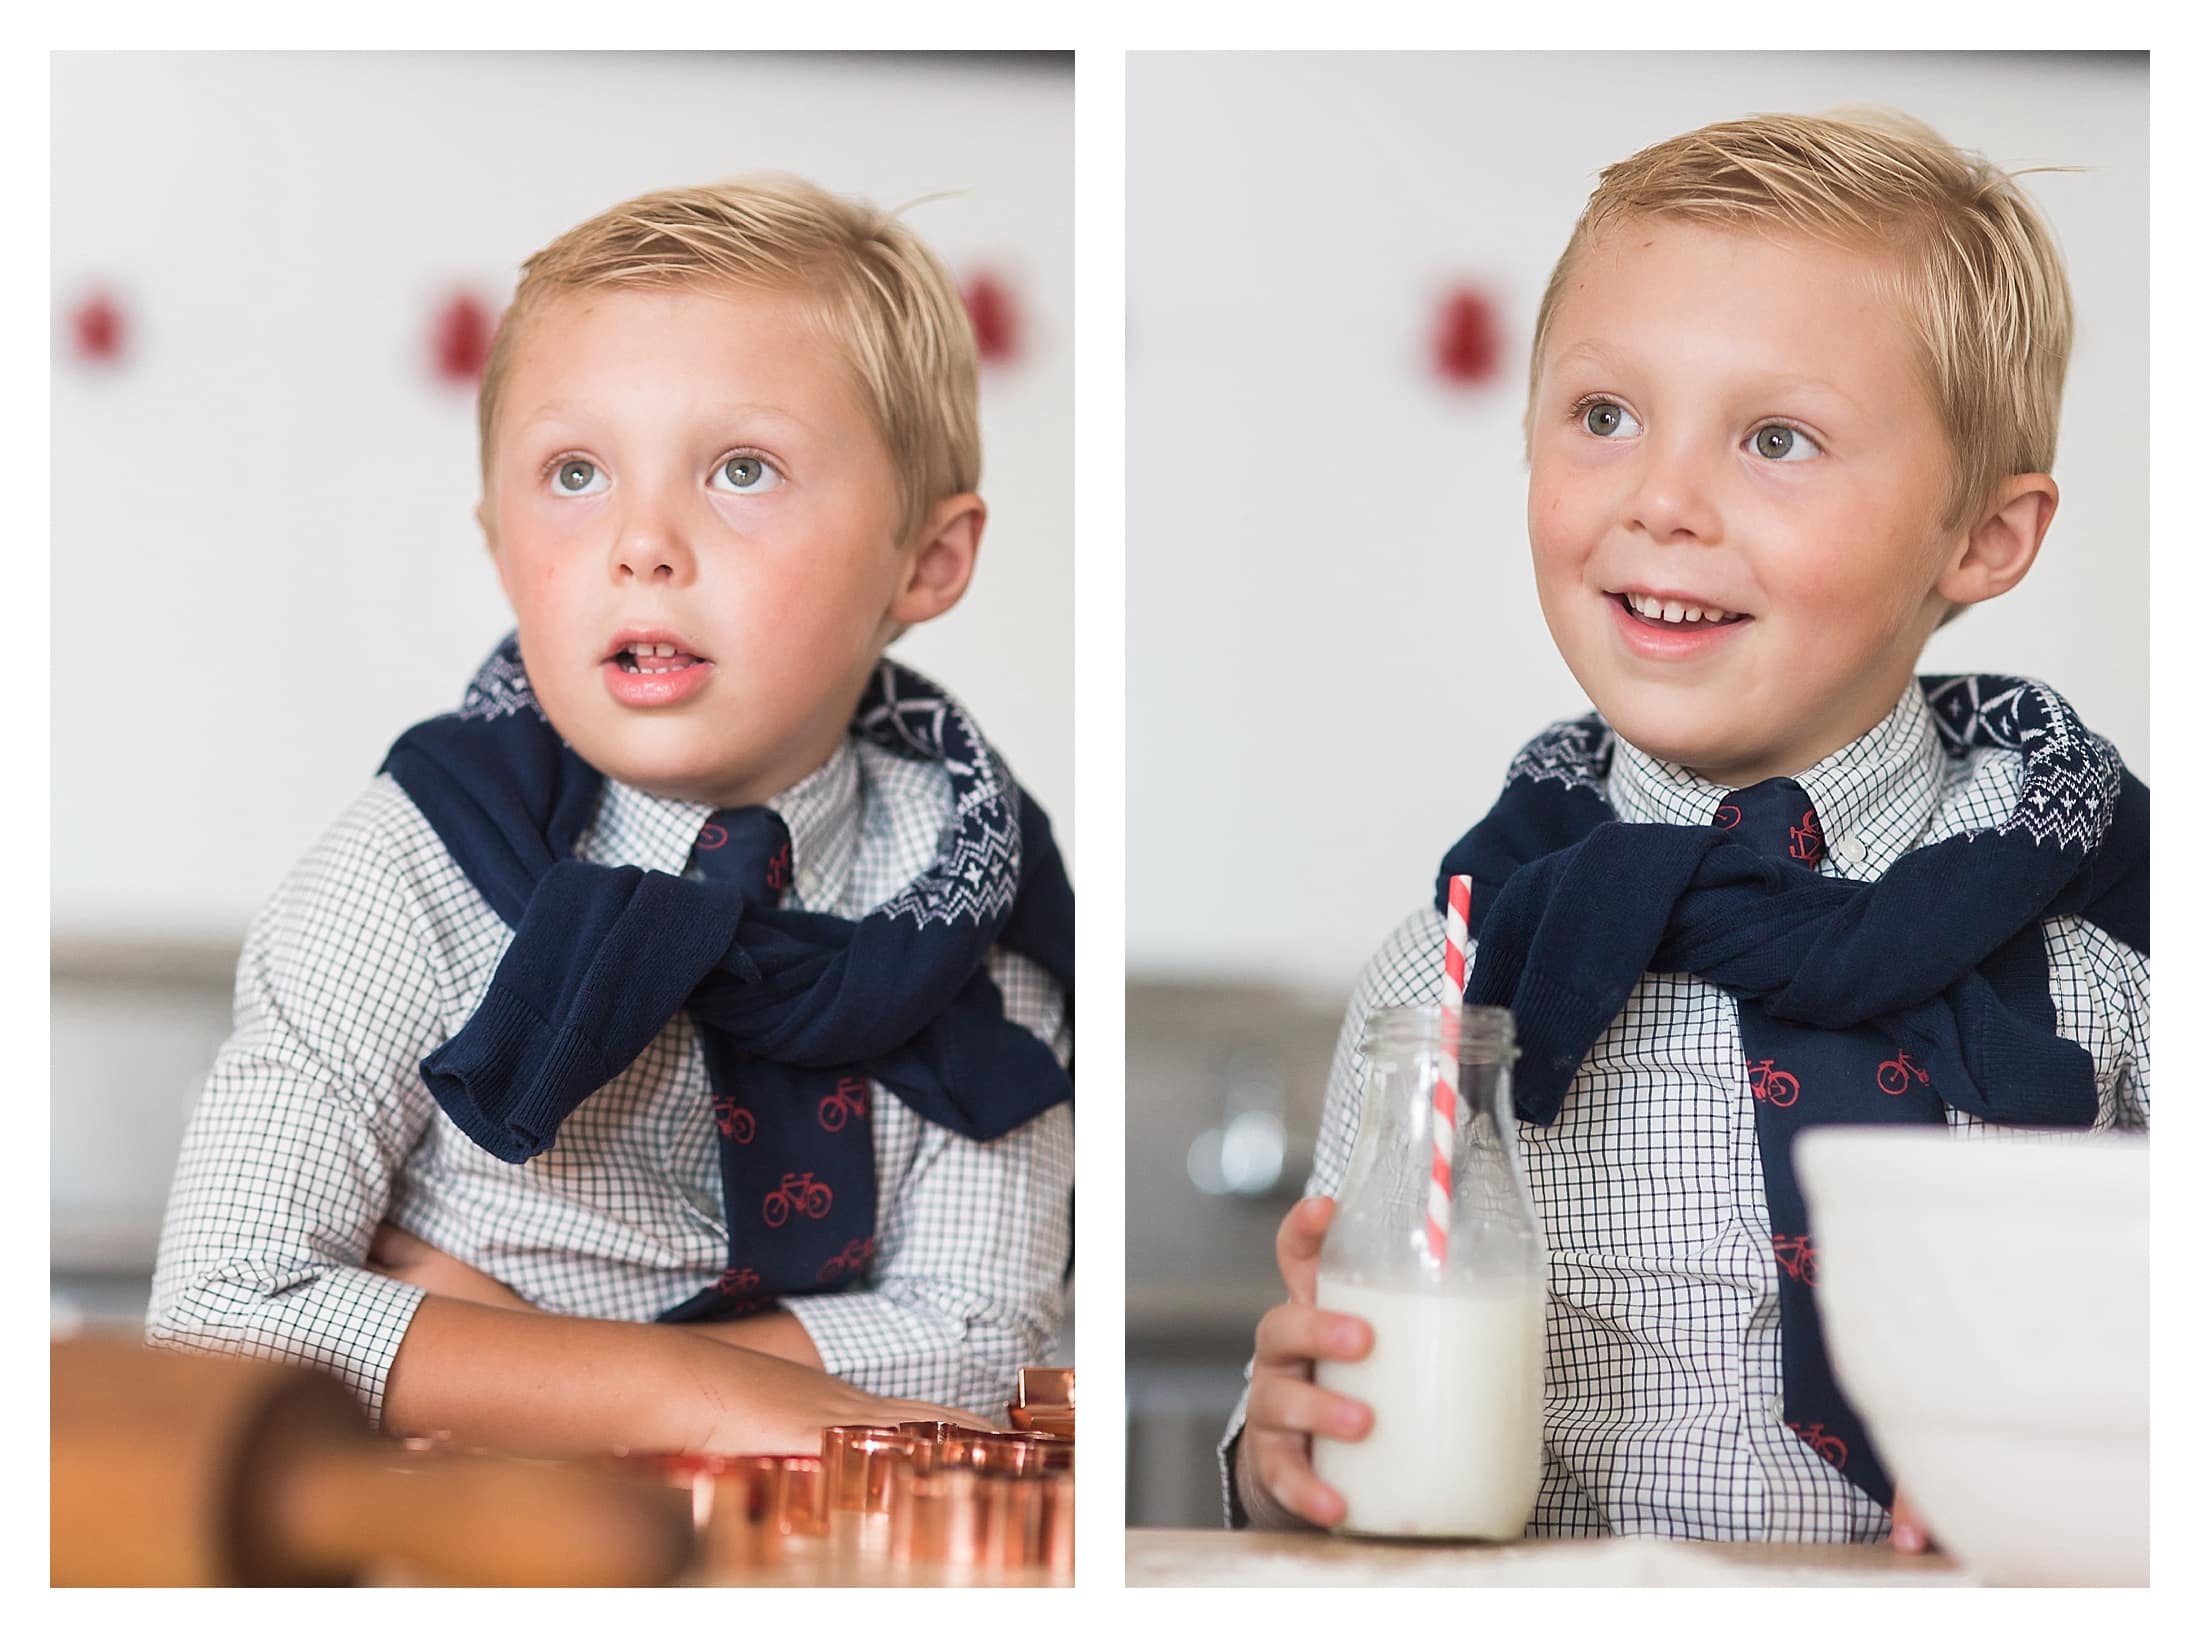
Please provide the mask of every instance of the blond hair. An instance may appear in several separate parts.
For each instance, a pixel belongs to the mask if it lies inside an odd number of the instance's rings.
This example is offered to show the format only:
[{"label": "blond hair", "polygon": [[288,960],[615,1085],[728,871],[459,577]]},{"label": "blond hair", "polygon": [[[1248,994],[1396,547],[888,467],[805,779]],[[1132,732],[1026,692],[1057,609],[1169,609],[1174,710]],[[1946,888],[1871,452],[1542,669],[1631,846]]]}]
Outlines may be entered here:
[{"label": "blond hair", "polygon": [[1886,108],[1837,108],[1822,116],[1762,115],[1705,127],[1661,142],[1605,169],[1542,296],[1531,353],[1527,429],[1532,431],[1546,339],[1562,292],[1581,257],[1609,225],[1628,219],[1665,218],[1743,231],[1802,234],[1886,259],[1872,274],[1874,292],[1899,304],[1917,336],[1919,369],[1949,442],[1953,467],[1939,527],[1972,528],[1989,513],[1998,484],[2010,475],[2051,470],[2073,327],[2073,305],[2063,263],[2046,223],[2012,178],[1981,156],[1956,149],[1920,120]]},{"label": "blond hair", "polygon": [[595,289],[695,289],[717,284],[796,293],[808,298],[812,317],[844,354],[901,479],[899,537],[906,539],[937,500],[975,489],[980,473],[976,349],[969,320],[952,280],[938,259],[894,216],[792,177],[757,175],[649,193],[621,203],[571,229],[527,259],[486,361],[477,405],[484,490],[488,489],[501,393],[527,316],[555,297]]}]

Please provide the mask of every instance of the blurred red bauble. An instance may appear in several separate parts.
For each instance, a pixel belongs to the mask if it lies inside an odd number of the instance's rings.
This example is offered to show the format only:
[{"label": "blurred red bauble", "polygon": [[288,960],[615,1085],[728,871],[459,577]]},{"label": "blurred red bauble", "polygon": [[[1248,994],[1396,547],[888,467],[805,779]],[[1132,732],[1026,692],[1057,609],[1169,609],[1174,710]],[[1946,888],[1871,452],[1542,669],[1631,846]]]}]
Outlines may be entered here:
[{"label": "blurred red bauble", "polygon": [[487,307],[468,293],[451,295],[437,314],[433,332],[433,368],[439,379],[454,384],[470,385],[478,382],[485,366],[495,328]]},{"label": "blurred red bauble", "polygon": [[1493,304],[1478,291],[1468,286],[1453,290],[1444,298],[1439,311],[1434,348],[1436,371],[1442,379],[1458,385],[1479,385],[1497,374],[1500,346],[1499,328]]},{"label": "blurred red bauble", "polygon": [[69,315],[75,353],[81,359],[98,362],[113,362],[121,357],[125,332],[124,318],[118,305],[105,292],[95,292],[79,303]]},{"label": "blurred red bauble", "polygon": [[1022,318],[1015,300],[1002,280],[982,271],[965,282],[961,293],[973,330],[978,356],[985,363],[1011,362],[1019,353],[1022,339]]}]

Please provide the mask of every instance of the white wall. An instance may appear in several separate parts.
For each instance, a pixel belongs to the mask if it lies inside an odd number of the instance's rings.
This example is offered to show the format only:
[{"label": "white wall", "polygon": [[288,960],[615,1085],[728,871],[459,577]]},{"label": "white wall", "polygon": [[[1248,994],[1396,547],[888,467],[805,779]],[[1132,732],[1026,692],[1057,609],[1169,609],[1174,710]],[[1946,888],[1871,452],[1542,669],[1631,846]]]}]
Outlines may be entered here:
[{"label": "white wall", "polygon": [[[1022,297],[1029,331],[1021,362],[986,372],[982,387],[990,525],[976,585],[961,609],[896,650],[964,697],[1071,845],[1071,80],[1065,67],[848,58],[578,52],[570,55],[56,55],[53,74],[53,921],[65,936],[232,940],[281,875],[373,773],[390,740],[413,720],[453,707],[471,670],[510,624],[469,512],[477,495],[472,392],[430,378],[425,326],[447,291],[468,286],[501,307],[523,257],[586,216],[638,191],[754,169],[784,169],[885,204],[961,189],[909,216],[956,273],[997,269]],[[69,355],[65,312],[94,281],[114,281],[135,327],[121,368],[86,368]]]},{"label": "white wall", "polygon": [[[1969,613],[1927,648],[1925,669],[2010,671],[2049,679],[2147,777],[2147,112],[2145,68],[2133,60],[1881,55],[1131,55],[1128,70],[1128,960],[1148,977],[1238,974],[1339,991],[1397,918],[1427,897],[1440,854],[1493,800],[1512,751],[1548,721],[1587,708],[1539,621],[1523,528],[1526,480],[1519,431],[1527,341],[1541,287],[1602,167],[1658,139],[1718,119],[1870,101],[1902,107],[2007,167],[2073,163],[2096,169],[2024,180],[2061,237],[2080,315],[2056,470],[2063,501],[2038,569],[2014,595]],[[1478,393],[1441,386],[1426,367],[1432,302],[1452,279],[1476,279],[1498,298],[1506,334],[1502,381]]]}]

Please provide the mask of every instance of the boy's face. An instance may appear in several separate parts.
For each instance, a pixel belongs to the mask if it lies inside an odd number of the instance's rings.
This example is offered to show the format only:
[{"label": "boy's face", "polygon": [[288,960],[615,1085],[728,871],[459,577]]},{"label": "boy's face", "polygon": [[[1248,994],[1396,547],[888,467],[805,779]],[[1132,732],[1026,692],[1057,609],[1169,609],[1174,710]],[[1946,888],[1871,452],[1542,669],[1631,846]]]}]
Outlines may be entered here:
[{"label": "boy's face", "polygon": [[[895,468],[838,350],[807,326],[798,299],[785,293],[713,288],[707,291],[588,291],[558,298],[528,319],[505,384],[482,522],[516,620],[530,682],[549,719],[577,752],[603,773],[659,794],[731,806],[768,799],[821,765],[845,731],[855,700],[893,629],[915,552],[898,549]],[[664,657],[630,652],[643,637],[679,651]]]},{"label": "boy's face", "polygon": [[[1777,241],[1666,220],[1618,222],[1581,261],[1552,318],[1530,438],[1529,528],[1542,611],[1569,668],[1602,715],[1630,742],[1732,787],[1802,770],[1867,731],[1894,705],[1945,605],[1933,588],[1961,541],[1937,521],[1951,462],[1945,437],[1917,374],[1915,343],[1895,310],[1867,290],[1862,257],[1811,242]],[[1671,621],[1637,608],[1648,597],[1742,618]]]}]

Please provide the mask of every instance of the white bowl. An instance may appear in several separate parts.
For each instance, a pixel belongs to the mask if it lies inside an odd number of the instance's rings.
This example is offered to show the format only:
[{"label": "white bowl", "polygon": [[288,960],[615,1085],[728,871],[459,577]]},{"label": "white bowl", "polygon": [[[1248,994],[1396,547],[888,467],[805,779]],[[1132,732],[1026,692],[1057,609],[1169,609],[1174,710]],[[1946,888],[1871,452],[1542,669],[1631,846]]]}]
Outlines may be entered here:
[{"label": "white bowl", "polygon": [[2001,1584],[2146,1584],[2148,1529],[2148,1170],[2146,1141],[2125,1135],[1955,1139],[1940,1129],[1817,1128],[1800,1135],[1794,1154],[1818,1255],[1817,1291],[1834,1371],[1889,1469],[1939,1545],[1990,1581]]}]

